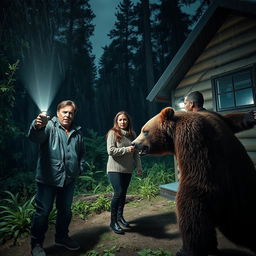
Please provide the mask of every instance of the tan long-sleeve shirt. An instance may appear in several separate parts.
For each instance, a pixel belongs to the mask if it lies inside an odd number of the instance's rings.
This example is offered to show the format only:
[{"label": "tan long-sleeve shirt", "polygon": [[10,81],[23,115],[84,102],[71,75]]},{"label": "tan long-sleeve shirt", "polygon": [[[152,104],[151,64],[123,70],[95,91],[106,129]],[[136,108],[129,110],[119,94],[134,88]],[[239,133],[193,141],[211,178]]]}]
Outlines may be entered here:
[{"label": "tan long-sleeve shirt", "polygon": [[115,136],[114,131],[110,130],[108,134],[107,139],[107,147],[108,157],[107,168],[107,172],[113,172],[132,173],[135,168],[140,169],[142,169],[140,157],[137,150],[134,151],[136,152],[129,152],[129,148],[127,147],[131,146],[131,142],[132,142],[128,136],[128,132],[124,130],[121,130],[123,136],[122,137],[119,143],[118,141],[117,141]]}]

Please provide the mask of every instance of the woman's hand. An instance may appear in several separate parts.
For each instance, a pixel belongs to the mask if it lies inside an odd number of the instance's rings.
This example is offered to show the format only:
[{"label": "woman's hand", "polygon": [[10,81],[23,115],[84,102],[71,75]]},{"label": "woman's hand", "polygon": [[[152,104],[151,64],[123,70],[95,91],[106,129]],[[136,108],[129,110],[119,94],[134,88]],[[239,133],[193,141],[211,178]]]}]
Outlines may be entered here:
[{"label": "woman's hand", "polygon": [[135,151],[135,147],[133,146],[128,146],[128,151],[130,152],[134,152]]}]

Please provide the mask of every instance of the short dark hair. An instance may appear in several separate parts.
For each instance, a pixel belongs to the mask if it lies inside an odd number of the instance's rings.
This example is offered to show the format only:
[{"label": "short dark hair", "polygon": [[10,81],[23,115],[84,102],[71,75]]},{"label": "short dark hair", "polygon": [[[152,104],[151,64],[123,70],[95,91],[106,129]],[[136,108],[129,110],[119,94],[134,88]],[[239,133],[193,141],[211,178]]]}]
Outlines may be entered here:
[{"label": "short dark hair", "polygon": [[57,111],[58,113],[60,109],[65,107],[68,106],[73,106],[75,114],[77,111],[77,107],[75,103],[73,101],[69,100],[65,100],[61,102],[60,102],[57,107]]},{"label": "short dark hair", "polygon": [[204,98],[201,92],[198,91],[194,91],[189,93],[186,95],[186,100],[189,101],[196,103],[198,107],[203,107],[204,102]]}]

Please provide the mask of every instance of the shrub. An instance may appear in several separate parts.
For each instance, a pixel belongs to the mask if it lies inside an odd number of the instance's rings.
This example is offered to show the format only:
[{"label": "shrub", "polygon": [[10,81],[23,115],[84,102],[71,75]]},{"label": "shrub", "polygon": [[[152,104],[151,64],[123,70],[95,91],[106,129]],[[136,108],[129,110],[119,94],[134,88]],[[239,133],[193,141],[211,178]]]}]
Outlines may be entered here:
[{"label": "shrub", "polygon": [[159,194],[159,186],[152,181],[150,177],[146,177],[148,178],[141,179],[140,185],[139,188],[139,195],[140,195],[144,198],[150,199],[154,197],[158,194]]},{"label": "shrub", "polygon": [[2,242],[6,239],[14,239],[13,245],[15,244],[22,233],[29,233],[30,229],[31,218],[34,211],[34,197],[24,202],[19,202],[19,194],[13,195],[11,192],[7,191],[6,192],[10,198],[2,199],[7,205],[0,205],[0,214],[1,218],[0,229],[1,240]]},{"label": "shrub", "polygon": [[145,198],[149,198],[149,199],[156,196],[159,192],[159,185],[169,183],[175,181],[175,176],[174,169],[171,167],[167,166],[167,164],[169,165],[171,164],[164,161],[157,163],[155,163],[151,161],[147,162],[144,159],[143,173],[142,177],[137,177],[135,171],[128,190],[128,193],[132,194],[136,194],[140,195]]},{"label": "shrub", "polygon": [[14,194],[19,193],[20,197],[23,198],[28,198],[32,197],[35,193],[36,189],[35,177],[35,173],[31,171],[19,171],[19,172],[0,182],[0,185],[2,189],[2,191],[10,191]]},{"label": "shrub", "polygon": [[110,209],[110,203],[111,203],[110,199],[104,196],[105,195],[100,195],[94,203],[93,202],[90,208],[90,211],[93,212],[99,213],[103,211],[109,211]]},{"label": "shrub", "polygon": [[85,142],[86,150],[86,157],[88,162],[94,164],[95,168],[99,170],[105,168],[106,160],[107,162],[106,142],[104,136],[99,136],[97,132],[96,132],[91,129],[87,129],[86,132]]},{"label": "shrub", "polygon": [[106,175],[105,171],[96,171],[93,163],[91,163],[85,162],[87,168],[86,173],[86,175],[79,176],[78,185],[77,183],[75,194],[88,193],[93,193],[100,192],[104,191],[104,189],[107,183]]},{"label": "shrub", "polygon": [[144,249],[142,250],[137,252],[138,255],[141,256],[172,256],[172,253],[166,250],[161,249],[155,250],[148,249]]},{"label": "shrub", "polygon": [[160,185],[160,184],[164,184],[172,182],[175,180],[175,174],[173,169],[167,167],[165,163],[163,162],[161,163],[154,163],[152,166],[152,167],[146,169],[146,175],[150,178],[153,183]]},{"label": "shrub", "polygon": [[82,219],[85,219],[86,215],[90,212],[90,207],[91,203],[86,201],[76,200],[78,201],[75,201],[72,205],[72,211],[74,215],[78,216]]},{"label": "shrub", "polygon": [[[99,253],[97,251],[93,250],[90,251],[83,255],[84,256],[99,256]],[[80,256],[82,256],[81,254]]]},{"label": "shrub", "polygon": [[95,202],[84,201],[80,200],[75,201],[72,206],[72,210],[73,214],[80,217],[81,219],[85,219],[86,215],[90,214],[91,213],[99,213],[103,211],[109,211],[110,209],[110,199],[104,196],[105,195],[100,195]]}]

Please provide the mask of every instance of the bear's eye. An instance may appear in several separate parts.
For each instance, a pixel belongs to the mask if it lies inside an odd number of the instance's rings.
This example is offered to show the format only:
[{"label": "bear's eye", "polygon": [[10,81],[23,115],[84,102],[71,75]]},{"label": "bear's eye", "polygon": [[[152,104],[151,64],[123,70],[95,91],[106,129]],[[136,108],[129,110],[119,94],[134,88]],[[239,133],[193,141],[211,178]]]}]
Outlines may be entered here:
[{"label": "bear's eye", "polygon": [[143,132],[144,136],[147,136],[149,132],[145,130]]}]

